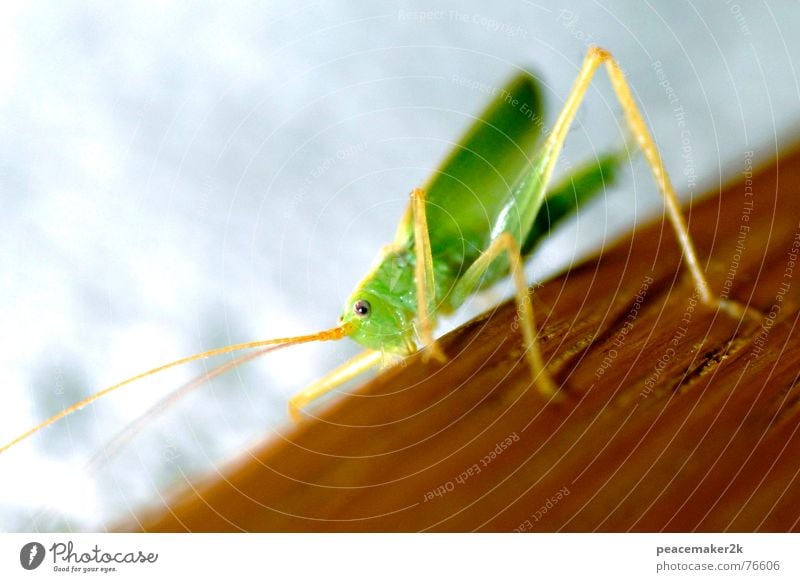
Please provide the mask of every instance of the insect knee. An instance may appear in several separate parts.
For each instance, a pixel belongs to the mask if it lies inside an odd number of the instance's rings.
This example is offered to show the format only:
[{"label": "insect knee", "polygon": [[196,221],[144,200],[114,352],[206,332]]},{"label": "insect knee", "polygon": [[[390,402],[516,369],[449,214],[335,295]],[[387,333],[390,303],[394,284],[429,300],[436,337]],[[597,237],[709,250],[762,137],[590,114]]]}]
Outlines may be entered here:
[{"label": "insect knee", "polygon": [[600,62],[604,62],[613,58],[611,53],[608,50],[598,46],[592,46],[589,50],[589,54]]}]

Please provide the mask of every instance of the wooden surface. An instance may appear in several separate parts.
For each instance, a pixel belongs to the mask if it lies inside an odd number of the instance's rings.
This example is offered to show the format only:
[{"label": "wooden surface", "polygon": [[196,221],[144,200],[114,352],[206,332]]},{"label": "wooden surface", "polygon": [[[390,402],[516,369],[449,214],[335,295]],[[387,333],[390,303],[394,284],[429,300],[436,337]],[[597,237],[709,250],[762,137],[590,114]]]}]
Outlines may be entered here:
[{"label": "wooden surface", "polygon": [[800,288],[800,257],[800,152],[764,170],[753,180],[751,197],[742,182],[694,207],[688,219],[713,287],[772,316],[742,322],[698,304],[668,224],[659,222],[639,231],[604,254],[536,290],[535,301],[548,367],[565,389],[562,402],[545,402],[532,388],[514,321],[515,307],[510,303],[446,336],[442,343],[451,361],[444,365],[414,357],[318,412],[319,420],[291,426],[231,464],[226,473],[177,493],[168,504],[144,510],[120,528],[158,531],[784,531],[800,529],[800,387],[800,334],[797,329]]}]

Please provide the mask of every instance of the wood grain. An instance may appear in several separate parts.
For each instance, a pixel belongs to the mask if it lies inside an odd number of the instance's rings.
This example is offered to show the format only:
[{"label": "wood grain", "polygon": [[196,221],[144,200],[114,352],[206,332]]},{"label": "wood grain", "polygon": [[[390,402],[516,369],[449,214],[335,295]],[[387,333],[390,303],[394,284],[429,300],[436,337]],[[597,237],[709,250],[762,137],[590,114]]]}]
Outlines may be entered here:
[{"label": "wood grain", "polygon": [[230,464],[224,472],[178,492],[166,503],[144,510],[119,527],[124,530],[179,531],[794,531],[800,522],[800,388],[800,334],[797,329],[800,290],[800,170],[800,151],[758,172],[749,186],[741,180],[687,212],[691,230],[714,289],[764,312],[765,318],[738,320],[698,303],[669,226],[661,221],[640,229],[604,253],[535,291],[534,302],[548,366],[564,389],[561,401],[544,401],[533,388],[522,354],[514,304],[507,304],[447,335],[441,343],[450,359],[446,366],[414,357],[318,412],[318,419],[290,426]]}]

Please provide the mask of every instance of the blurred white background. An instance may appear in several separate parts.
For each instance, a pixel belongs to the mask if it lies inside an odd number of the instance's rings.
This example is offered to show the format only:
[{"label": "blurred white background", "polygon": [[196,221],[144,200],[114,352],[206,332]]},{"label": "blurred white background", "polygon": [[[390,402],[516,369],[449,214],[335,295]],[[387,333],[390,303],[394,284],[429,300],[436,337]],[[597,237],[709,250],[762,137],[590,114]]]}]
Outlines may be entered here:
[{"label": "blurred white background", "polygon": [[[0,298],[3,335],[0,440],[4,442],[86,394],[163,362],[228,343],[311,332],[334,325],[346,296],[391,237],[411,188],[421,183],[489,98],[484,88],[499,86],[520,67],[530,69],[542,80],[551,123],[570,87],[589,43],[610,48],[627,73],[681,195],[687,201],[742,172],[744,151],[756,150],[756,161],[770,159],[798,130],[800,96],[795,59],[800,53],[800,10],[795,2],[527,2],[392,3],[284,0],[204,6],[180,2],[51,3],[3,2],[0,6]],[[251,444],[282,432],[288,396],[358,350],[348,341],[289,349],[243,367],[192,396],[148,429],[99,474],[86,472],[85,463],[100,446],[162,396],[205,368],[198,364],[134,385],[40,434],[0,457],[0,524],[5,530],[100,529],[193,474],[212,472]],[[658,216],[662,206],[640,159],[616,188],[552,238],[528,268],[531,279],[544,278],[608,243],[634,223]],[[565,158],[574,164],[623,142],[621,115],[607,79],[600,74],[566,146]],[[474,303],[471,312],[493,305],[495,297]]]}]

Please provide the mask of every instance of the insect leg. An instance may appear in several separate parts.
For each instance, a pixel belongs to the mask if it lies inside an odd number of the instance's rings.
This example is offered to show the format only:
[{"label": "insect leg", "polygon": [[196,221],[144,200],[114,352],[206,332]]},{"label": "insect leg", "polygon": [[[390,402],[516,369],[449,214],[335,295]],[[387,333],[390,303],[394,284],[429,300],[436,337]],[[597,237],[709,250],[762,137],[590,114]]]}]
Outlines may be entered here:
[{"label": "insect leg", "polygon": [[433,262],[425,208],[425,199],[426,195],[424,189],[414,189],[411,194],[414,226],[414,238],[416,258],[415,267],[415,273],[418,307],[418,331],[423,348],[428,348],[423,351],[423,359],[427,360],[432,357],[441,362],[447,361],[438,344],[433,337],[434,321],[431,316],[435,309],[435,294]]},{"label": "insect leg", "polygon": [[453,301],[458,304],[479,288],[483,275],[489,267],[502,253],[506,254],[515,288],[517,307],[517,320],[522,329],[525,348],[525,355],[533,378],[542,394],[547,397],[552,397],[557,393],[558,387],[545,369],[542,356],[537,341],[537,333],[530,294],[523,271],[519,245],[509,233],[501,233],[469,268],[453,289],[452,294]]},{"label": "insect leg", "polygon": [[569,96],[544,147],[544,155],[548,157],[545,175],[549,176],[557,158],[579,105],[597,68],[604,63],[629,127],[643,152],[665,204],[669,218],[676,234],[688,267],[702,302],[708,306],[721,309],[738,319],[741,315],[758,316],[754,310],[732,301],[720,298],[714,296],[702,269],[691,239],[676,195],[656,145],[633,98],[630,88],[618,63],[608,51],[598,47],[593,47],[589,50]]},{"label": "insect leg", "polygon": [[301,411],[303,407],[333,390],[337,387],[380,363],[383,355],[380,351],[365,351],[338,367],[315,382],[293,397],[289,403],[289,411],[292,418],[298,422],[301,418]]}]

